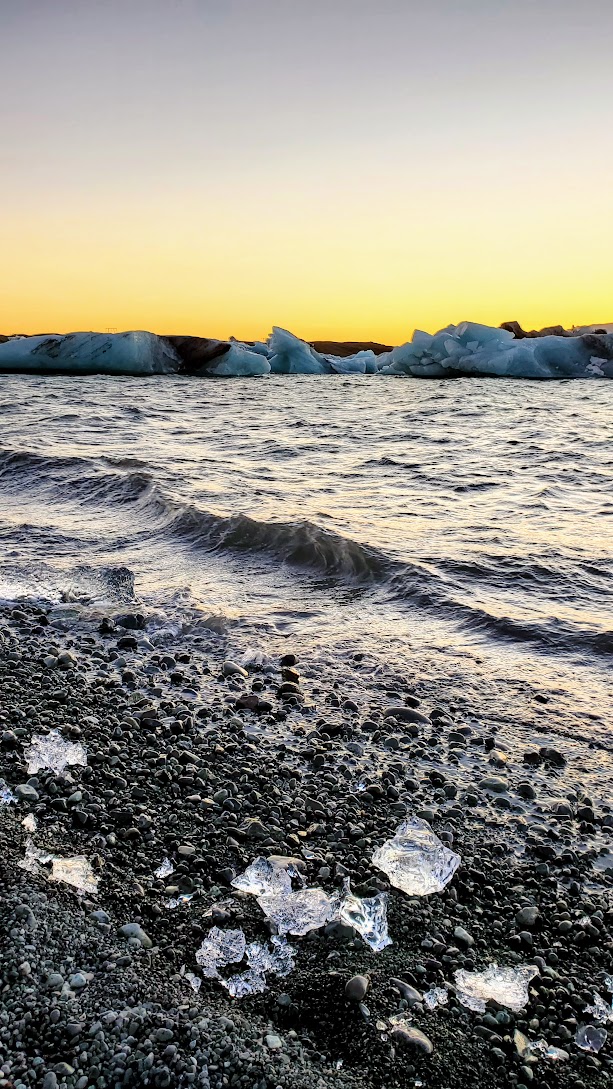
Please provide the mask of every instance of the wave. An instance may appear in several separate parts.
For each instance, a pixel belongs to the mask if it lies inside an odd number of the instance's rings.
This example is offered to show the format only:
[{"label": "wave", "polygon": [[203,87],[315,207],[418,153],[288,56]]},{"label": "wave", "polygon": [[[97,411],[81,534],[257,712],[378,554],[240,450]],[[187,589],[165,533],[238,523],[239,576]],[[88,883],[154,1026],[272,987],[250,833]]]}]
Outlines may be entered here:
[{"label": "wave", "polygon": [[[502,615],[481,602],[495,591],[543,591],[550,597],[564,598],[570,577],[588,593],[605,584],[608,574],[607,563],[593,563],[582,572],[560,573],[553,556],[550,562],[529,561],[510,557],[484,556],[481,561],[432,560],[428,562],[402,560],[305,519],[274,522],[244,514],[222,515],[168,496],[145,470],[109,471],[108,458],[103,471],[93,458],[61,457],[2,449],[0,453],[0,488],[42,488],[46,498],[65,507],[69,504],[106,511],[130,507],[129,523],[121,516],[121,546],[173,540],[210,553],[246,554],[307,571],[384,595],[389,600],[405,602],[453,622],[456,629],[487,634],[499,641],[530,642],[558,652],[571,653],[584,649],[601,656],[613,653],[613,632],[592,629],[545,614],[543,602],[539,619]],[[0,526],[0,540],[18,542],[27,534],[36,542],[53,546],[53,538],[40,527]],[[58,552],[64,552],[70,542],[64,534],[56,540]],[[467,603],[468,594],[477,600]],[[474,593],[479,585],[484,592]]]}]

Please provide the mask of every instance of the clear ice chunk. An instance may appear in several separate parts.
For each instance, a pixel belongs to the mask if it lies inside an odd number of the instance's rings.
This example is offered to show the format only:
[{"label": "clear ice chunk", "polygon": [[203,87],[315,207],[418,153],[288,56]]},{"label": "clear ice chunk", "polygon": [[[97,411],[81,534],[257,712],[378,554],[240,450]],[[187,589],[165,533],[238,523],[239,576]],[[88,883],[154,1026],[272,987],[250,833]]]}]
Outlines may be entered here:
[{"label": "clear ice chunk", "polygon": [[246,955],[249,966],[253,971],[261,975],[269,973],[284,977],[290,974],[294,966],[295,952],[292,948],[284,939],[273,936],[271,940],[272,950],[268,947],[256,942],[250,943],[246,946]]},{"label": "clear ice chunk", "polygon": [[613,975],[607,975],[604,980],[604,987],[609,993],[613,993]]},{"label": "clear ice chunk", "polygon": [[258,903],[267,917],[274,921],[280,935],[289,933],[300,936],[323,926],[334,917],[336,905],[321,888],[310,888],[294,891],[290,889],[258,897]]},{"label": "clear ice chunk", "polygon": [[392,885],[413,896],[423,896],[442,891],[452,878],[461,862],[460,857],[444,845],[434,833],[427,822],[419,818],[411,818],[400,825],[392,839],[387,841],[373,853],[372,863],[387,875]]},{"label": "clear ice chunk", "polygon": [[540,1058],[544,1058],[550,1061],[568,1061],[570,1057],[569,1052],[549,1044],[546,1040],[542,1039],[535,1041],[531,1041],[522,1033],[516,1029],[513,1037],[516,1048],[520,1057],[527,1062],[535,1062]]},{"label": "clear ice chunk", "polygon": [[195,958],[202,970],[202,974],[207,978],[220,979],[218,969],[229,964],[239,963],[243,959],[246,949],[246,940],[243,931],[239,929],[224,931],[217,927],[213,927],[196,953]]},{"label": "clear ice chunk", "polygon": [[201,978],[190,971],[187,970],[185,965],[183,965],[180,970],[180,974],[196,993],[200,990],[202,982]]},{"label": "clear ice chunk", "polygon": [[271,860],[258,856],[247,868],[243,873],[232,880],[231,885],[238,890],[258,897],[291,891],[292,868]]},{"label": "clear ice chunk", "polygon": [[48,769],[59,775],[64,771],[67,766],[87,766],[87,753],[85,748],[82,744],[66,741],[57,730],[53,730],[47,735],[42,734],[34,735],[30,744],[25,750],[24,754],[28,762],[27,768],[29,775],[44,769]]},{"label": "clear ice chunk", "polygon": [[439,1007],[448,1003],[448,992],[446,987],[432,987],[429,991],[424,993],[423,1000],[426,1008],[432,1011]]},{"label": "clear ice chunk", "polygon": [[534,965],[520,965],[516,967],[500,967],[494,963],[482,972],[472,973],[462,969],[455,972],[456,995],[459,1002],[475,1012],[484,1012],[486,1008],[486,1001],[491,1000],[518,1013],[529,1002],[528,984],[538,973],[538,968]]},{"label": "clear ice chunk", "polygon": [[22,822],[22,825],[26,831],[33,833],[37,827],[37,821],[35,815],[31,813],[26,815]]},{"label": "clear ice chunk", "polygon": [[48,880],[66,883],[81,892],[96,893],[98,888],[98,880],[89,862],[84,856],[64,857],[55,855],[47,851],[41,850],[28,841],[26,846],[24,859],[19,863],[20,868],[34,874],[40,874],[41,868],[49,863],[53,864],[50,873],[46,872]]},{"label": "clear ice chunk", "polygon": [[581,1025],[577,1030],[575,1037],[575,1042],[580,1049],[589,1052],[595,1053],[599,1052],[607,1040],[608,1034],[606,1029],[592,1025]]},{"label": "clear ice chunk", "polygon": [[3,779],[0,779],[0,805],[7,805],[16,802],[16,797],[10,788]]},{"label": "clear ice chunk", "polygon": [[359,898],[351,892],[349,878],[344,881],[344,892],[338,907],[338,918],[340,922],[353,928],[374,951],[378,952],[392,944],[388,933],[387,916],[387,907],[388,897],[386,893],[382,893],[370,898]]},{"label": "clear ice chunk", "polygon": [[220,980],[221,984],[226,988],[232,997],[239,998],[254,994],[261,993],[266,990],[266,978],[253,969],[249,969],[242,973],[233,975],[227,979]]},{"label": "clear ice chunk", "polygon": [[598,1023],[605,1023],[609,1021],[613,1021],[613,1004],[608,1004],[598,993],[594,993],[594,1004],[583,1009],[586,1014],[590,1015],[592,1019]]},{"label": "clear ice chunk", "polygon": [[165,858],[158,868],[154,872],[154,876],[157,878],[162,879],[170,875],[174,872],[174,866],[169,858]]}]

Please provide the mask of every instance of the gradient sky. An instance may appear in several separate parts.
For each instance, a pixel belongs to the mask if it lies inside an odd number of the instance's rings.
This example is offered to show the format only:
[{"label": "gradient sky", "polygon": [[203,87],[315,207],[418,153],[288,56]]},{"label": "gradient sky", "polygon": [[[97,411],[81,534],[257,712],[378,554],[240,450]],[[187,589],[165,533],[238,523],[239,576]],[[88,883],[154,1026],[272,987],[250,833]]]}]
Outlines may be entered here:
[{"label": "gradient sky", "polygon": [[416,326],[430,330],[467,318],[494,324],[514,318],[529,326],[613,321],[613,2],[606,0],[0,0],[0,332],[118,327],[248,338],[266,335],[274,322],[303,336],[405,341]]}]

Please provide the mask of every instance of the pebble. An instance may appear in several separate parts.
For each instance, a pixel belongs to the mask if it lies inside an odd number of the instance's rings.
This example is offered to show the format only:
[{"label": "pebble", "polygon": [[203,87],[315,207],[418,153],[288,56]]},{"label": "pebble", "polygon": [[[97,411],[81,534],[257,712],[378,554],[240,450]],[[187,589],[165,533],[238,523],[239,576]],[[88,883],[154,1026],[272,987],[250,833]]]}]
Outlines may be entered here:
[{"label": "pebble", "polygon": [[139,940],[144,948],[152,948],[153,942],[138,923],[133,922],[122,925],[119,929],[119,933],[128,939],[135,938]]},{"label": "pebble", "polygon": [[397,1025],[392,1029],[391,1036],[395,1044],[404,1047],[409,1047],[429,1055],[433,1053],[433,1045],[429,1038],[420,1030],[414,1026],[404,1025]]},{"label": "pebble", "polygon": [[370,981],[366,976],[360,975],[355,975],[345,985],[345,996],[352,1001],[361,1002],[365,996],[368,990]]}]

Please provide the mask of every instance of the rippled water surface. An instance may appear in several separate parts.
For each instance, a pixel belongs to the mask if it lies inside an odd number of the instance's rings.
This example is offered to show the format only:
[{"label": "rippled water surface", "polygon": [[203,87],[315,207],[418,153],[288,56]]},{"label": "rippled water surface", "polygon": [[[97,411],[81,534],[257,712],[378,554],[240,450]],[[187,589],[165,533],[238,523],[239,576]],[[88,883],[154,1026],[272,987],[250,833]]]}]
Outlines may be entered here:
[{"label": "rippled water surface", "polygon": [[1,596],[36,595],[57,600],[63,592],[101,594],[98,575],[110,566],[125,565],[135,573],[137,598],[176,624],[207,615],[256,637],[263,633],[339,653],[361,650],[444,679],[460,693],[490,687],[506,710],[518,683],[553,694],[562,722],[607,735],[613,652],[613,389],[609,383],[498,381],[467,378],[453,381],[299,377],[247,380],[6,377],[0,379],[0,530],[3,555]]}]

